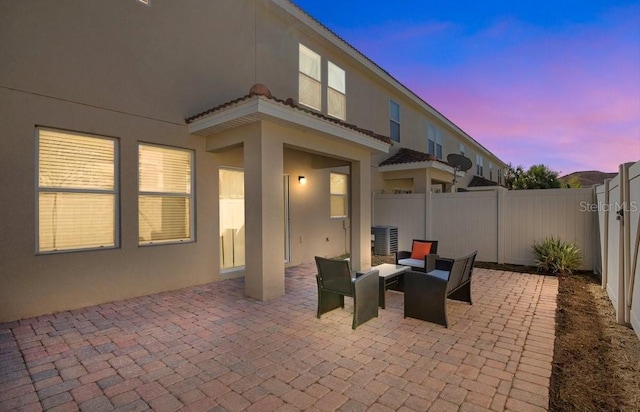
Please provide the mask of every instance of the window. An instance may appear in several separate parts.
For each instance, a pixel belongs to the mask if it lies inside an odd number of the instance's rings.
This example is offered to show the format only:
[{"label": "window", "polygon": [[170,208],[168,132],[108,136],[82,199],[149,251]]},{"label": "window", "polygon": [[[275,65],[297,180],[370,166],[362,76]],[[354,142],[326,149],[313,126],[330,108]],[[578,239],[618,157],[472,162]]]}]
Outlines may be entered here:
[{"label": "window", "polygon": [[435,155],[435,128],[432,124],[428,124],[427,128],[428,144],[428,153],[432,155]]},{"label": "window", "polygon": [[460,143],[459,148],[459,153],[464,156],[465,154],[465,148],[464,144]]},{"label": "window", "polygon": [[117,140],[113,139],[45,129],[38,129],[37,154],[37,216],[37,252],[48,252],[117,247],[117,205],[119,205],[116,172],[116,160]]},{"label": "window", "polygon": [[493,180],[493,167],[492,163],[489,163],[489,179],[492,180]]},{"label": "window", "polygon": [[483,157],[479,155],[476,155],[476,174],[479,176],[483,176]]},{"label": "window", "polygon": [[347,179],[348,175],[339,173],[330,173],[330,214],[332,218],[343,218],[347,217],[348,203],[348,186]]},{"label": "window", "polygon": [[219,209],[220,251],[220,265],[223,270],[243,267],[245,264],[245,206],[244,183],[244,171],[240,169],[221,168],[219,171]]},{"label": "window", "polygon": [[501,185],[503,184],[503,170],[500,168],[497,169],[498,180],[498,184]]},{"label": "window", "polygon": [[442,160],[443,156],[443,135],[442,130],[430,124],[428,126],[428,153],[432,155],[436,156],[436,158]]},{"label": "window", "polygon": [[189,150],[172,148],[147,144],[139,144],[139,193],[138,202],[139,244],[148,244],[189,241],[193,239],[192,227],[193,223],[193,152]]},{"label": "window", "polygon": [[321,110],[321,59],[319,55],[300,43],[299,45],[299,102],[304,105],[319,111]]},{"label": "window", "polygon": [[400,142],[400,108],[399,104],[392,100],[391,99],[389,104],[390,120],[390,139]]},{"label": "window", "polygon": [[327,100],[327,114],[342,120],[346,120],[346,90],[345,71],[336,65],[329,61],[328,64],[328,77]]}]

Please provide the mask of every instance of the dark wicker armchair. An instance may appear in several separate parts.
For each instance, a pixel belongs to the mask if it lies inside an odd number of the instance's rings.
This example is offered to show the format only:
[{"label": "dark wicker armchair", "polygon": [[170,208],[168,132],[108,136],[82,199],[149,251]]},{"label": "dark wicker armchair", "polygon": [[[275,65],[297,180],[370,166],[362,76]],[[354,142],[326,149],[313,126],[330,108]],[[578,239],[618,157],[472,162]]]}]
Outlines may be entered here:
[{"label": "dark wicker armchair", "polygon": [[407,266],[411,266],[413,271],[422,271],[427,272],[434,269],[437,256],[438,241],[432,240],[422,240],[414,239],[412,242],[412,251],[398,251],[396,254],[396,264]]},{"label": "dark wicker armchair", "polygon": [[427,273],[412,271],[405,273],[404,278],[405,287],[404,296],[404,316],[428,321],[448,327],[446,304],[446,298],[471,303],[471,281],[473,265],[478,252],[474,252],[468,256],[456,259],[436,259],[435,268]]},{"label": "dark wicker armchair", "polygon": [[372,270],[364,274],[359,274],[356,278],[356,273],[351,271],[348,261],[315,257],[318,273],[316,277],[318,289],[318,304],[317,317],[320,318],[322,314],[326,313],[339,307],[344,307],[344,296],[353,297],[354,305],[352,329],[378,315],[379,270]]}]

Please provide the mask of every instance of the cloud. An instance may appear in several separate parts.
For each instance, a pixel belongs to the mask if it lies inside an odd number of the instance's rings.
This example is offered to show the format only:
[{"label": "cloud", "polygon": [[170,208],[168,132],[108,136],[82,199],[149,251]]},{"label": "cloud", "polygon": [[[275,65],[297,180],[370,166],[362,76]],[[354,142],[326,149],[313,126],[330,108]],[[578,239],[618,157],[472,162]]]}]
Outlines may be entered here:
[{"label": "cloud", "polygon": [[[526,166],[542,163],[564,173],[587,169],[616,170],[619,163],[640,160],[640,37],[638,13],[617,13],[615,22],[606,21],[597,26],[573,25],[562,30],[547,31],[511,20],[503,20],[459,42],[462,63],[442,65],[429,61],[402,65],[389,70],[418,94],[505,161]],[[514,33],[521,33],[521,40],[500,40]]]}]

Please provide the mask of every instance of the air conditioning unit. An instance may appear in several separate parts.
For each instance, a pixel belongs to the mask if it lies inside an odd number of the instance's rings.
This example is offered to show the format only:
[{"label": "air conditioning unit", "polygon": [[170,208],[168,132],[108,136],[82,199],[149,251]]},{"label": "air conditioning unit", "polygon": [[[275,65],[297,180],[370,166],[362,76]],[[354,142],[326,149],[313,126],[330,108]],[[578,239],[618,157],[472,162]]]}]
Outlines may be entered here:
[{"label": "air conditioning unit", "polygon": [[373,247],[375,255],[390,255],[398,251],[398,228],[394,226],[373,226],[371,230],[372,235],[374,235]]}]

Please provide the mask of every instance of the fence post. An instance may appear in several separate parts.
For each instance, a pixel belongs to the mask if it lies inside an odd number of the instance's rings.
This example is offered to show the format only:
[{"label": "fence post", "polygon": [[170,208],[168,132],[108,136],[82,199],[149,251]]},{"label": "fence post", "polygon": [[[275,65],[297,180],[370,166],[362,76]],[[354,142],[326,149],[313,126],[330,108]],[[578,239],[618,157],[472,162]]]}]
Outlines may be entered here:
[{"label": "fence post", "polygon": [[[621,210],[616,210],[617,218],[619,223],[618,260],[618,274],[617,297],[616,320],[618,324],[625,324],[625,307],[626,309],[625,299],[626,295],[625,290],[625,281],[626,277],[624,264],[625,260],[624,245],[625,241],[624,236],[625,229],[624,214]],[[616,209],[621,206],[624,198],[624,183],[626,176],[624,165],[619,165],[619,190],[620,194],[617,200]]]},{"label": "fence post", "polygon": [[496,191],[497,201],[497,211],[496,209],[497,217],[497,264],[504,264],[504,248],[505,226],[505,220],[504,213],[506,205],[505,204],[505,197],[509,191],[506,190],[499,189]]},{"label": "fence post", "polygon": [[432,227],[431,220],[432,198],[432,194],[430,190],[425,193],[425,239],[431,239],[431,231]]},{"label": "fence post", "polygon": [[610,202],[610,183],[611,179],[606,179],[604,182],[604,195],[603,204],[599,206],[598,213],[604,214],[604,226],[601,235],[601,239],[602,267],[601,272],[602,281],[601,287],[605,290],[608,280],[609,240],[609,224]]},{"label": "fence post", "polygon": [[630,324],[630,301],[629,297],[631,296],[628,292],[631,283],[631,279],[634,275],[631,271],[631,227],[630,204],[631,200],[630,193],[630,176],[629,169],[632,163],[626,163],[622,165],[623,174],[624,180],[621,179],[622,199],[621,208],[624,233],[623,235],[624,239],[623,247],[624,251],[624,281],[625,289],[623,290],[625,303],[624,310],[624,324]]}]

